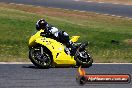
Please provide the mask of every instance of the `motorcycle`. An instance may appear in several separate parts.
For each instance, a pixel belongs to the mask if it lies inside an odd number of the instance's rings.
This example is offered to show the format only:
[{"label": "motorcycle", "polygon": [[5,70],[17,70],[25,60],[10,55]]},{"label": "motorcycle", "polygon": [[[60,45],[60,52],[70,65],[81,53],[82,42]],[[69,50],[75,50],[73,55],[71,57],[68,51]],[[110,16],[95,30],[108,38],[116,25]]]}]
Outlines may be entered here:
[{"label": "motorcycle", "polygon": [[41,30],[37,32],[37,33],[30,37],[28,46],[29,48],[29,58],[33,64],[39,68],[42,68],[57,67],[74,66],[75,67],[77,66],[88,67],[92,66],[93,60],[88,52],[87,50],[86,52],[86,46],[89,44],[85,43],[76,43],[78,39],[81,36],[72,36],[70,40],[71,41],[73,42],[77,49],[76,48],[76,52],[74,56],[70,55],[70,51],[69,50],[65,45],[60,42],[55,40],[55,39],[44,36],[43,37],[44,31],[45,30]]}]

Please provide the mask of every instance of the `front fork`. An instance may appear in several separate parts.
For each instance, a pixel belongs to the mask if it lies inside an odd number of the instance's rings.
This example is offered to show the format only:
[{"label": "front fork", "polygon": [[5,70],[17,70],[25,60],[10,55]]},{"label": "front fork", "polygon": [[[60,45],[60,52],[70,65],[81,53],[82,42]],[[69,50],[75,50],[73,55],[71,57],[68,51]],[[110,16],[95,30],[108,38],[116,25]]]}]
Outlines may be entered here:
[{"label": "front fork", "polygon": [[43,56],[43,47],[41,45],[40,50],[40,51]]}]

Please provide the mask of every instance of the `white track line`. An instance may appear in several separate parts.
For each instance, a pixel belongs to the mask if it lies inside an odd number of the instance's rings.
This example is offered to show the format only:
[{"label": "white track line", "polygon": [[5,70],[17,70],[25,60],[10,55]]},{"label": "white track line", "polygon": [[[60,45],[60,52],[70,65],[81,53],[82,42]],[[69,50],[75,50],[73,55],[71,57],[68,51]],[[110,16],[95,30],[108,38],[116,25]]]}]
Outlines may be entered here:
[{"label": "white track line", "polygon": [[[30,62],[0,62],[0,64],[33,64]],[[95,64],[107,64],[105,65],[110,64],[127,64],[125,65],[129,64],[127,65],[131,64],[132,64],[132,63],[92,63]]]},{"label": "white track line", "polygon": [[[132,4],[124,4],[120,3],[116,2],[118,3],[114,2],[116,3],[106,2],[99,2],[93,1],[89,0],[91,1],[85,1],[83,2],[95,3],[100,3],[101,4],[105,3],[109,4],[122,5],[128,5],[126,6],[131,5],[132,5]],[[82,0],[73,0],[76,1],[84,1]]]},{"label": "white track line", "polygon": [[104,2],[96,2],[99,3],[106,3]]},{"label": "white track line", "polygon": [[85,1],[88,2],[94,2],[92,1]]},{"label": "white track line", "polygon": [[118,5],[120,3],[112,3]]},{"label": "white track line", "polygon": [[76,1],[81,1],[79,0],[73,0]]},{"label": "white track line", "polygon": [[132,65],[132,63],[92,63],[95,64],[127,64],[125,65],[130,64]]},{"label": "white track line", "polygon": [[25,5],[23,4],[16,4],[19,5]]},{"label": "white track line", "polygon": [[0,64],[33,64],[30,62],[0,62]]},{"label": "white track line", "polygon": [[[131,20],[132,20],[132,18],[128,17],[127,17],[116,15],[112,14],[114,15],[110,14],[106,14],[93,12],[94,13],[100,15],[112,16],[112,17],[125,18]],[[89,11],[85,11],[81,10],[83,11],[79,10],[72,10],[70,11],[83,12],[89,12]],[[61,9],[63,8],[59,8],[49,7],[47,8],[56,9]],[[69,9],[63,9],[66,10],[71,10]],[[90,12],[91,12],[92,11],[90,11]]]}]

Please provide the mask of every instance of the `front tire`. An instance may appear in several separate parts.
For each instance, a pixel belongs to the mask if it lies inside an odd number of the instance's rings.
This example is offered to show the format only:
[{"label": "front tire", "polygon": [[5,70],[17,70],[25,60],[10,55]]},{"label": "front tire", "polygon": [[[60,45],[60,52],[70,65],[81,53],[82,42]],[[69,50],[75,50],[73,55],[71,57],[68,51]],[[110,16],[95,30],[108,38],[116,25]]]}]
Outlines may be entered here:
[{"label": "front tire", "polygon": [[31,48],[29,50],[29,58],[33,64],[39,68],[49,68],[50,67],[52,62],[52,58],[50,52],[47,48],[43,47],[43,54],[42,54],[40,49],[41,47],[42,46],[39,46]]},{"label": "front tire", "polygon": [[87,67],[91,67],[93,62],[93,60],[89,53],[88,52],[84,50],[85,51],[78,52],[80,51],[77,52],[75,56],[76,64],[78,66]]}]

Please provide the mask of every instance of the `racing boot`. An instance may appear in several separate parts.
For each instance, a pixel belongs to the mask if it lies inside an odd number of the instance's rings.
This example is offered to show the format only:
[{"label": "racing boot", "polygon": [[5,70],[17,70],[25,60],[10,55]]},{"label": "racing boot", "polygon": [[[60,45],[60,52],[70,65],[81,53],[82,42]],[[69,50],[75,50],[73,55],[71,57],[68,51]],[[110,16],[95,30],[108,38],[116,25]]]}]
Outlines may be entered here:
[{"label": "racing boot", "polygon": [[66,46],[69,50],[70,51],[70,55],[73,56],[75,55],[77,48],[74,44],[74,43],[70,41]]}]

